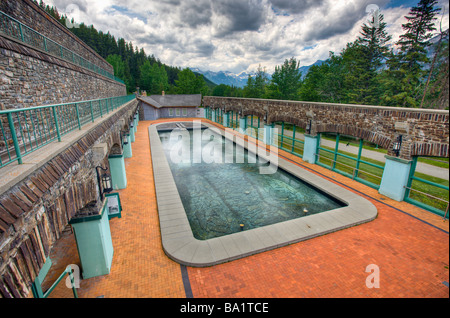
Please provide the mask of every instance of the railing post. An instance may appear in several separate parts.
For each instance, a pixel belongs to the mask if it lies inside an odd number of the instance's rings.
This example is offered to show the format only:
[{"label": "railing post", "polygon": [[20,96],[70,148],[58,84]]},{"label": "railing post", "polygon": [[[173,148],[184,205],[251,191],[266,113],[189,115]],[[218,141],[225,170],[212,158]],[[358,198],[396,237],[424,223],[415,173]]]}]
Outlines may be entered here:
[{"label": "railing post", "polygon": [[22,43],[23,42],[25,42],[24,39],[23,31],[21,23],[19,23],[19,29]]},{"label": "railing post", "polygon": [[54,108],[57,106],[53,106],[52,108],[54,119],[56,129],[57,133],[58,140],[60,143],[61,139],[61,135],[60,132],[59,125],[56,113],[56,109]]},{"label": "railing post", "polygon": [[[19,164],[22,164],[22,156],[20,151],[20,147],[18,141],[16,133],[12,116],[12,113],[8,113],[7,116],[12,138],[17,158]],[[6,145],[7,147],[9,146],[7,145]]]},{"label": "railing post", "polygon": [[80,119],[79,110],[78,103],[75,104],[76,108],[76,112],[78,124],[79,130],[81,130],[81,123]]},{"label": "railing post", "polygon": [[75,284],[74,278],[71,267],[69,264],[66,269],[67,273],[68,272],[71,283],[72,288],[74,296],[74,298],[78,298],[78,297]]},{"label": "railing post", "polygon": [[353,180],[354,179],[358,177],[358,176],[360,164],[361,157],[362,153],[363,145],[363,139],[360,139],[360,143],[358,153],[356,164],[356,170],[354,170]]},{"label": "railing post", "polygon": [[94,121],[94,117],[93,110],[92,101],[90,101],[90,105],[91,115],[91,119],[93,123]]}]

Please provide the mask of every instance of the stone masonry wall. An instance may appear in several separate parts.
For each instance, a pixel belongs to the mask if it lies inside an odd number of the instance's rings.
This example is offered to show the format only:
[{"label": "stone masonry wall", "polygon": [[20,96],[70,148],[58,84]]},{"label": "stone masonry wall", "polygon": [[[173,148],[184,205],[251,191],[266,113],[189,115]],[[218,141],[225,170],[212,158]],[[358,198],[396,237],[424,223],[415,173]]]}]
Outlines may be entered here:
[{"label": "stone masonry wall", "polygon": [[110,97],[126,95],[126,86],[118,82],[63,60],[19,44],[0,36],[0,110],[16,108],[21,108],[86,100]]},{"label": "stone masonry wall", "polygon": [[[124,107],[104,122],[93,129],[64,151],[52,158],[48,162],[4,193],[0,195],[0,297],[15,297],[19,298],[31,296],[31,286],[50,253],[53,243],[58,239],[72,217],[89,202],[98,200],[99,194],[95,170],[96,165],[108,166],[108,155],[113,147],[120,143],[120,132],[124,127],[137,108],[136,100]],[[108,153],[105,157],[99,158],[95,155],[92,147],[99,143],[108,143]]]},{"label": "stone masonry wall", "polygon": [[114,72],[112,66],[108,63],[90,47],[83,42],[64,26],[43,10],[31,0],[2,0],[0,3],[0,10],[36,31],[58,43],[64,47],[74,52],[98,66],[113,74]]},{"label": "stone masonry wall", "polygon": [[324,132],[333,132],[356,137],[378,144],[382,148],[388,149],[388,154],[393,156],[392,147],[397,137],[401,134],[403,139],[400,157],[409,160],[414,156],[428,156],[449,157],[449,112],[441,110],[415,109],[377,106],[351,105],[289,101],[255,99],[212,97],[207,96],[202,99],[204,107],[221,108],[227,110],[240,111],[243,116],[252,114],[264,118],[267,114],[267,123],[282,121],[294,124],[305,129],[307,124],[311,119],[312,127],[311,134],[315,135]]}]

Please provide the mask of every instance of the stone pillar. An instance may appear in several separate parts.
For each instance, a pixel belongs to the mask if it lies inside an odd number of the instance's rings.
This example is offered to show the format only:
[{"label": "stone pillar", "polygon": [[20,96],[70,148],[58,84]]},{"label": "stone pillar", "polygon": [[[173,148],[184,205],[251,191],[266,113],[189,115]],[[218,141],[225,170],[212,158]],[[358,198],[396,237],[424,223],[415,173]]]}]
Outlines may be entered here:
[{"label": "stone pillar", "polygon": [[132,156],[132,149],[131,145],[130,134],[127,134],[127,136],[128,142],[123,144],[123,152],[124,158],[131,158]]},{"label": "stone pillar", "polygon": [[240,125],[238,126],[240,127],[239,130],[240,133],[245,134],[245,132],[247,128],[247,117],[242,117],[244,118],[240,118],[239,121]]},{"label": "stone pillar", "polygon": [[226,112],[228,113],[224,113],[223,116],[223,126],[228,127],[230,127],[230,116],[231,116],[230,112]]},{"label": "stone pillar", "polygon": [[316,162],[317,157],[316,155],[320,140],[318,135],[314,136],[306,134],[305,133],[304,145],[303,160],[309,163],[315,164]]},{"label": "stone pillar", "polygon": [[119,154],[113,154],[108,157],[109,164],[109,168],[111,175],[113,189],[117,190],[120,189],[125,189],[127,185],[127,180],[125,167],[124,156],[123,154],[117,155]]},{"label": "stone pillar", "polygon": [[386,160],[384,169],[379,190],[379,193],[397,201],[403,201],[405,196],[406,188],[410,174],[412,165],[412,161],[386,155]]},{"label": "stone pillar", "polygon": [[272,125],[270,125],[264,124],[264,133],[263,142],[267,145],[273,145],[274,131],[274,129]]},{"label": "stone pillar", "polygon": [[131,142],[135,142],[135,131],[133,123],[131,123],[130,128],[130,140]]},{"label": "stone pillar", "polygon": [[136,128],[137,131],[138,122],[138,118],[137,114],[134,115],[134,119],[133,122],[134,120],[134,125]]},{"label": "stone pillar", "polygon": [[70,223],[74,231],[79,257],[81,264],[82,275],[83,279],[109,274],[110,273],[113,256],[113,248],[108,215],[105,208],[106,206],[104,203],[99,214],[83,216],[82,214],[71,219]]}]

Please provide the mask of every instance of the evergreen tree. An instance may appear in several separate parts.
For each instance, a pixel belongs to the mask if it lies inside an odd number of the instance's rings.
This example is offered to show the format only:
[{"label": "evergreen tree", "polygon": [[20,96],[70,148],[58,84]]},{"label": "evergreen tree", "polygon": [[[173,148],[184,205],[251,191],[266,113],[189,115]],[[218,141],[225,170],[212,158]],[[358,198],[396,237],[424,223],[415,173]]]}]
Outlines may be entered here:
[{"label": "evergreen tree", "polygon": [[273,75],[270,83],[267,87],[265,97],[273,99],[294,100],[298,99],[300,86],[301,86],[301,73],[299,67],[300,62],[293,57],[290,60],[286,59],[283,65],[275,67],[275,71]]},{"label": "evergreen tree", "polygon": [[377,11],[376,11],[371,22],[369,24],[365,23],[356,42],[358,45],[358,57],[356,57],[358,64],[357,70],[362,72],[361,73],[358,81],[354,82],[358,84],[360,96],[354,101],[363,104],[375,105],[379,103],[379,97],[380,93],[379,86],[379,79],[378,75],[382,66],[388,55],[389,51],[387,45],[392,37],[386,33],[386,24],[384,21],[384,16]]},{"label": "evergreen tree", "polygon": [[410,10],[409,15],[405,17],[408,21],[402,27],[405,33],[401,35],[397,44],[400,51],[396,54],[391,53],[391,57],[388,63],[389,68],[383,77],[385,93],[382,99],[387,105],[410,107],[417,107],[421,88],[420,87],[426,74],[424,70],[424,64],[429,62],[427,55],[427,48],[430,44],[428,40],[432,37],[432,31],[437,30],[434,26],[435,17],[441,8],[435,8],[437,0],[420,0],[419,4]]}]

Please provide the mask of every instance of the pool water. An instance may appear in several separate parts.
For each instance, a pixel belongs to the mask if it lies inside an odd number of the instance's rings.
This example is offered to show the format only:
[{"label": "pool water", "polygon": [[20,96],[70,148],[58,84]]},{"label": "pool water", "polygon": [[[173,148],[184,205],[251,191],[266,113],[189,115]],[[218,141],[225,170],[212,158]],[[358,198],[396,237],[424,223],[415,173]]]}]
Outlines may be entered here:
[{"label": "pool water", "polygon": [[[170,154],[176,141],[170,139],[170,132],[160,132],[159,135],[170,167],[189,221],[194,237],[200,240],[205,240],[246,230],[273,224],[331,210],[345,206],[344,204],[279,168],[274,174],[260,174],[259,166],[268,164],[258,159],[253,164],[246,150],[239,148],[244,154],[244,163],[212,163],[178,163],[173,161]],[[231,144],[235,155],[237,145],[218,134],[215,138],[221,139],[224,149]],[[202,140],[201,145],[202,151],[211,140]],[[190,141],[191,151],[194,144],[192,140],[192,130],[190,130]]]}]

